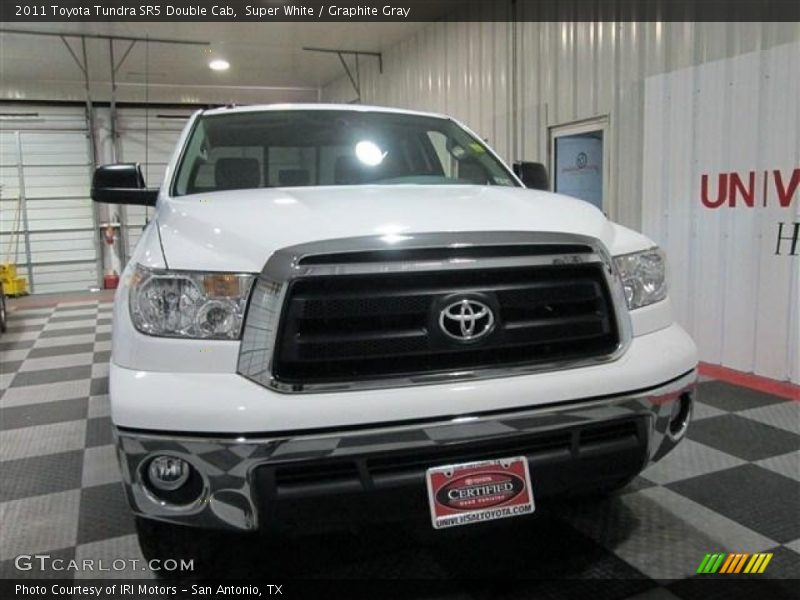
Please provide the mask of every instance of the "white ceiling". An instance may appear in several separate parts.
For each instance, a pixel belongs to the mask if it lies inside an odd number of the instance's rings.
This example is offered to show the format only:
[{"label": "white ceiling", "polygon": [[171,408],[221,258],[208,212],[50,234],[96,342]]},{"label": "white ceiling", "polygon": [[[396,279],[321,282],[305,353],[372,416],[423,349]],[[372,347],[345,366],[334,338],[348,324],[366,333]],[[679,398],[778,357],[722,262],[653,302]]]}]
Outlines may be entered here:
[{"label": "white ceiling", "polygon": [[[336,55],[302,51],[303,45],[374,52],[379,52],[408,37],[430,23],[404,22],[378,23],[229,23],[36,23],[14,24],[15,29],[77,34],[92,34],[208,41],[211,46],[201,46],[153,43],[136,43],[116,76],[122,87],[142,87],[149,62],[149,82],[155,86],[196,88],[237,87],[280,88],[318,88],[343,75],[344,71]],[[30,97],[30,90],[73,89],[83,81],[83,76],[60,38],[0,32],[0,76],[4,97]],[[100,39],[86,39],[90,78],[94,88],[110,81],[109,41]],[[232,65],[227,72],[213,72],[207,66],[211,57],[224,57]],[[118,61],[129,43],[117,40],[114,44],[115,57]],[[76,54],[81,57],[80,39],[67,38]],[[377,59],[362,57],[363,62]]]}]

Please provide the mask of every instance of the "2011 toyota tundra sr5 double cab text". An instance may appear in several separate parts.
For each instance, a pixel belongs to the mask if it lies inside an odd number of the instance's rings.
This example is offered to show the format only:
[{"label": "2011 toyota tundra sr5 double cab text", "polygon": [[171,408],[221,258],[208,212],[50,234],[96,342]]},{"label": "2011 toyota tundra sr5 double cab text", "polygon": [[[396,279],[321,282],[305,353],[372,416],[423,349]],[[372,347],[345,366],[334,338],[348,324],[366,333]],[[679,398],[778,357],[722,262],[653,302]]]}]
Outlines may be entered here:
[{"label": "2011 toyota tundra sr5 double cab text", "polygon": [[205,110],[192,116],[169,163],[161,190],[146,189],[138,165],[109,165],[96,170],[92,193],[96,201],[155,205],[155,212],[124,272],[115,300],[110,383],[112,415],[125,487],[146,556],[167,553],[175,536],[161,535],[159,528],[190,525],[241,531],[272,531],[303,517],[334,520],[349,502],[380,508],[395,502],[439,528],[531,513],[540,499],[561,494],[615,489],[670,451],[685,434],[691,415],[697,363],[695,344],[673,318],[665,277],[665,257],[650,239],[613,223],[587,202],[539,190],[542,166],[524,162],[511,171],[477,135],[449,117],[375,107],[326,105],[283,105]]}]

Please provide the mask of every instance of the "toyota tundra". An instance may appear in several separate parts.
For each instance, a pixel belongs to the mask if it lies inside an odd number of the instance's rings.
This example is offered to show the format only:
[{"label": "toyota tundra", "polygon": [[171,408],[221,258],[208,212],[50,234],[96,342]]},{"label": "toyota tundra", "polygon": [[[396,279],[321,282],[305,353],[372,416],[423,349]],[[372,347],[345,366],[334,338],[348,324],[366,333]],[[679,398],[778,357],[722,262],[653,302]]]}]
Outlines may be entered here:
[{"label": "toyota tundra", "polygon": [[245,532],[279,530],[305,509],[317,520],[338,518],[342,499],[380,507],[387,497],[404,499],[404,509],[429,521],[435,529],[532,514],[540,499],[616,489],[669,452],[686,433],[692,411],[697,362],[696,346],[672,316],[664,254],[649,238],[612,222],[588,202],[548,192],[542,165],[521,162],[511,170],[479,136],[447,116],[375,107],[319,104],[215,108],[197,112],[186,125],[159,189],[148,189],[136,163],[98,167],[91,192],[95,201],[156,206],[124,272],[115,298],[110,383],[112,417],[125,489],[146,555],[167,554],[175,536],[161,535],[161,527],[196,526]]}]

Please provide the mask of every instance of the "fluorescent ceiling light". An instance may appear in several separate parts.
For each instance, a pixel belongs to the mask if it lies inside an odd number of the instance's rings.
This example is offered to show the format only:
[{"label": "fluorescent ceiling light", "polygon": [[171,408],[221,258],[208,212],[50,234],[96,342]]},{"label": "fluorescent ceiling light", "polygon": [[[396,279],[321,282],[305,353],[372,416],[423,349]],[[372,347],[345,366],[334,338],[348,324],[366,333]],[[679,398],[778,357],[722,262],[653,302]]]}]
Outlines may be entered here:
[{"label": "fluorescent ceiling light", "polygon": [[229,62],[223,59],[214,59],[209,62],[209,68],[216,71],[222,71],[227,70],[230,66]]},{"label": "fluorescent ceiling light", "polygon": [[364,164],[370,166],[376,166],[380,164],[387,154],[380,149],[373,141],[364,140],[357,143],[355,147],[355,153],[357,158]]}]

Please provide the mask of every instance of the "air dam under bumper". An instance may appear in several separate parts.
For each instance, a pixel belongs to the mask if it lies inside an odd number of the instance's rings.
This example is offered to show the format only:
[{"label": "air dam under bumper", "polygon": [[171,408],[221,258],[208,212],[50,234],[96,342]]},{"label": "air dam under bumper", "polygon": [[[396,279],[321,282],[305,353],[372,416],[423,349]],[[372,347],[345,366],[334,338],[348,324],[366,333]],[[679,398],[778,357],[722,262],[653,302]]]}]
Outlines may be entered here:
[{"label": "air dam under bumper", "polygon": [[[463,418],[425,421],[421,423],[271,437],[199,436],[139,432],[117,428],[116,435],[125,489],[132,508],[139,515],[182,524],[247,531],[257,529],[275,519],[275,503],[347,493],[368,493],[407,486],[424,491],[424,472],[427,467],[464,461],[527,455],[536,492],[559,493],[584,486],[594,476],[600,481],[633,475],[671,450],[684,435],[691,413],[697,371],[692,370],[654,387],[625,394],[570,401],[553,405],[487,413]],[[157,497],[146,483],[147,467],[152,457],[165,454],[183,458],[194,467],[194,499],[178,506]],[[675,414],[680,414],[680,423],[675,424]]]}]

